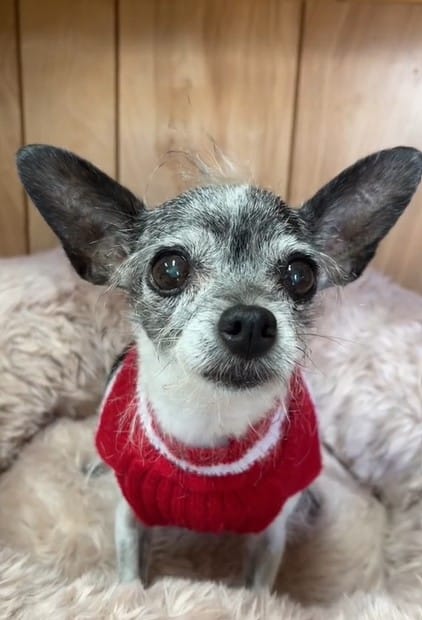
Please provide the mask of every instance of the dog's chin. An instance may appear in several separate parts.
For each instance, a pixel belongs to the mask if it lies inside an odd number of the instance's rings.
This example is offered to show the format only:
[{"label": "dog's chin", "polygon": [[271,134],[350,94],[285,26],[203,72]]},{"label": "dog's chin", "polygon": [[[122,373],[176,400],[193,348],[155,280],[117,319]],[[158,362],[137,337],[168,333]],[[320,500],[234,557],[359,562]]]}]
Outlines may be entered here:
[{"label": "dog's chin", "polygon": [[264,387],[276,379],[276,375],[266,368],[258,367],[240,368],[234,365],[223,370],[221,367],[210,367],[204,370],[201,374],[203,378],[212,383],[217,387],[234,391],[249,390]]}]

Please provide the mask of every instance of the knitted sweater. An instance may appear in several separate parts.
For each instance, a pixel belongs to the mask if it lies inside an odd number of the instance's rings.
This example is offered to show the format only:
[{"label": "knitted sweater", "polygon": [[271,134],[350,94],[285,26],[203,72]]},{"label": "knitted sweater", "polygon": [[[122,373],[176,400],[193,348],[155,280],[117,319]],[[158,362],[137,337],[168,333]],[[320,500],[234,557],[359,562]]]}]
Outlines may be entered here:
[{"label": "knitted sweater", "polygon": [[256,533],[265,529],[280,512],[287,499],[309,486],[321,471],[320,445],[314,406],[301,376],[297,373],[292,381],[287,412],[280,402],[241,439],[232,439],[223,447],[212,448],[190,447],[167,436],[159,426],[153,410],[139,389],[139,369],[136,349],[132,348],[125,356],[110,382],[102,403],[96,439],[97,450],[104,461],[113,469],[124,496],[141,522],[149,526],[177,526],[200,532],[214,532]]}]

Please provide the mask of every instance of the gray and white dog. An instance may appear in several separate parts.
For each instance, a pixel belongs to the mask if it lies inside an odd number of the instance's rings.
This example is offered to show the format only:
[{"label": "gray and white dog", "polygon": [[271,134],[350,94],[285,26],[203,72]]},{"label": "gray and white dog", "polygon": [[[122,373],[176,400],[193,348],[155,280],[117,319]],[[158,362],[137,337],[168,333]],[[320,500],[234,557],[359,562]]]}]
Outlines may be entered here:
[{"label": "gray and white dog", "polygon": [[[286,394],[291,375],[307,354],[307,339],[313,320],[319,290],[334,285],[344,285],[358,278],[375,253],[378,245],[405,209],[420,182],[422,171],[422,153],[408,146],[384,150],[357,161],[321,189],[297,211],[288,207],[281,198],[266,190],[245,184],[212,185],[194,188],[150,211],[130,192],[88,162],[65,150],[43,145],[29,145],[20,150],[17,157],[19,173],[25,189],[53,231],[57,234],[74,268],[81,277],[97,285],[113,285],[126,290],[132,307],[138,354],[143,364],[143,384],[164,431],[186,445],[211,447],[223,445],[228,438],[240,437],[270,409],[274,400]],[[298,503],[297,495],[289,500],[276,520],[262,534],[251,537],[247,581],[254,587],[272,587],[284,551],[286,523]],[[147,576],[149,530],[136,521],[128,505],[122,500],[116,513],[116,540],[121,581]]]}]

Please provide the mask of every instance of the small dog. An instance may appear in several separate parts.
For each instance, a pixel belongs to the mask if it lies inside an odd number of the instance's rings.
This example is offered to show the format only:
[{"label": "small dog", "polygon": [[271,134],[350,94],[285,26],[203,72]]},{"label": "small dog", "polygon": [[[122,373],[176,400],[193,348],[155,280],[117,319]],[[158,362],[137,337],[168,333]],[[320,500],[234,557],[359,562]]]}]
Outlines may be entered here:
[{"label": "small dog", "polygon": [[399,147],[374,153],[346,169],[298,210],[292,210],[276,195],[254,186],[229,184],[197,187],[150,211],[130,192],[88,162],[65,150],[43,145],[29,145],[18,151],[17,162],[20,177],[29,196],[60,240],[78,275],[95,284],[117,286],[127,291],[133,312],[135,343],[115,365],[102,405],[96,444],[103,460],[114,470],[124,498],[117,508],[115,530],[120,580],[147,579],[150,532],[154,525],[176,525],[200,531],[250,533],[245,583],[254,588],[272,587],[283,555],[287,523],[303,493],[319,473],[321,465],[315,410],[299,369],[307,353],[307,337],[313,321],[319,291],[331,285],[345,285],[360,276],[379,244],[412,199],[422,175],[422,153],[413,148]]}]

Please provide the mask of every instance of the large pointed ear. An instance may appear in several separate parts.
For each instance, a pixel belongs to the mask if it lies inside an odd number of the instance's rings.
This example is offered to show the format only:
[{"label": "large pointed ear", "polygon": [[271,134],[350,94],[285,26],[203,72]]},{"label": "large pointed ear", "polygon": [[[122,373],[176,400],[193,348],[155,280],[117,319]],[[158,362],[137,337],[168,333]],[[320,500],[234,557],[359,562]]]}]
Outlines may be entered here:
[{"label": "large pointed ear", "polygon": [[81,277],[95,284],[106,284],[118,266],[134,250],[136,241],[140,234],[145,213],[144,205],[129,191],[88,162],[65,150],[45,145],[29,145],[19,150],[17,156],[17,165],[19,174],[26,191],[43,217],[59,238],[74,268]]},{"label": "large pointed ear", "polygon": [[345,170],[325,186],[298,211],[306,224],[316,248],[332,259],[339,268],[335,284],[346,284],[358,277],[375,254],[378,244],[395,223],[410,201],[421,179],[422,171],[422,153],[414,148],[398,147],[378,152],[364,158]]}]

